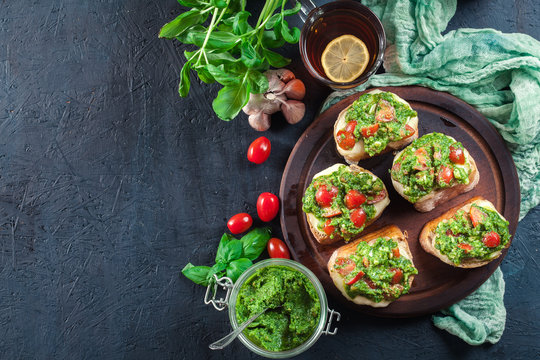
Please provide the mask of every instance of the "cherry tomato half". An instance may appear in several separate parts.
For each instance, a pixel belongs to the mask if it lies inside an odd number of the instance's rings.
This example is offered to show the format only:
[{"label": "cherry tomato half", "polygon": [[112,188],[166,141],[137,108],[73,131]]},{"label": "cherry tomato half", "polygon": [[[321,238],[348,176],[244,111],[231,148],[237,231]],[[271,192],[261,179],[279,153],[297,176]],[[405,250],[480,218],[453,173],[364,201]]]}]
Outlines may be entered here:
[{"label": "cherry tomato half", "polygon": [[376,123],[372,125],[371,126],[365,127],[361,129],[362,135],[365,139],[366,138],[373,136],[378,130],[380,126],[379,123]]},{"label": "cherry tomato half", "polygon": [[409,125],[407,123],[405,126],[405,131],[402,130],[400,133],[401,138],[404,139],[408,138],[414,135],[415,133],[415,129]]},{"label": "cherry tomato half", "polygon": [[327,185],[322,184],[324,185],[319,186],[319,187],[315,195],[315,199],[319,206],[323,207],[327,207],[331,205],[334,198],[337,194],[338,194],[339,190],[336,186],[331,186],[330,192],[329,189],[328,191]]},{"label": "cherry tomato half", "polygon": [[453,169],[450,167],[445,166],[441,166],[438,176],[438,179],[439,183],[444,183],[449,184],[450,182],[453,178]]},{"label": "cherry tomato half", "polygon": [[323,230],[329,237],[335,230],[335,226],[331,225],[331,223],[332,219],[327,219],[323,228]]},{"label": "cherry tomato half", "polygon": [[460,164],[464,164],[465,162],[465,158],[463,150],[459,148],[456,148],[452,146],[449,147],[450,151],[449,158],[453,163]]},{"label": "cherry tomato half", "polygon": [[357,208],[350,213],[350,219],[353,223],[355,226],[359,228],[363,226],[366,220],[366,212],[361,208]]},{"label": "cherry tomato half", "polygon": [[500,242],[500,237],[497,232],[491,231],[484,235],[484,236],[482,240],[484,244],[486,246],[491,248],[499,246]]},{"label": "cherry tomato half", "polygon": [[253,141],[250,145],[248,149],[247,156],[248,160],[256,164],[260,164],[267,160],[270,154],[271,148],[271,143],[266,137],[262,136]]},{"label": "cherry tomato half", "polygon": [[352,132],[344,131],[345,130],[340,130],[337,134],[337,140],[338,144],[341,148],[345,150],[349,150],[353,148],[355,145],[356,141]]},{"label": "cherry tomato half", "polygon": [[485,218],[486,218],[486,214],[475,206],[471,206],[469,213],[473,227],[475,227],[484,222]]},{"label": "cherry tomato half", "polygon": [[279,200],[277,196],[273,194],[268,192],[264,192],[259,195],[256,206],[257,208],[257,212],[258,216],[262,221],[267,222],[273,220],[276,216],[279,210]]},{"label": "cherry tomato half", "polygon": [[352,278],[349,282],[345,283],[350,286],[352,285],[362,278],[365,274],[364,272],[360,271],[359,272],[353,279]]},{"label": "cherry tomato half", "polygon": [[251,226],[253,222],[252,218],[249,214],[245,213],[238,213],[230,218],[227,223],[227,226],[232,234],[237,234],[242,233],[248,230]]},{"label": "cherry tomato half", "polygon": [[287,247],[283,241],[277,238],[272,238],[268,241],[267,245],[267,249],[270,257],[273,258],[281,258],[290,259],[290,253]]},{"label": "cherry tomato half", "polygon": [[459,248],[464,250],[467,253],[471,251],[472,250],[472,246],[469,244],[463,243],[459,243],[458,246]]},{"label": "cherry tomato half", "polygon": [[403,278],[403,272],[402,270],[398,268],[391,269],[393,270],[391,271],[395,273],[394,274],[392,280],[392,284],[400,284]]},{"label": "cherry tomato half", "polygon": [[354,131],[356,127],[357,123],[357,121],[353,120],[348,122],[345,128],[345,131],[349,132],[354,134]]},{"label": "cherry tomato half", "polygon": [[347,276],[350,272],[354,270],[356,266],[355,262],[349,258],[338,257],[335,262],[335,266],[341,267],[340,268],[335,270],[339,271],[337,272],[343,276]]},{"label": "cherry tomato half", "polygon": [[366,196],[360,192],[354,189],[350,189],[352,190],[349,190],[344,199],[346,207],[349,209],[353,209],[358,207],[363,204],[366,200]]}]

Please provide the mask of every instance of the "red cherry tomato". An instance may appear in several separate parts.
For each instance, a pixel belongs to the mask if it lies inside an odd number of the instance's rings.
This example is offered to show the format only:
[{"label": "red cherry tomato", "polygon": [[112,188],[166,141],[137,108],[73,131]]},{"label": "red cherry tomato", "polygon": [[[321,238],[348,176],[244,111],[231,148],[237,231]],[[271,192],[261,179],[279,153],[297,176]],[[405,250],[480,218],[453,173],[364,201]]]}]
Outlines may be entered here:
[{"label": "red cherry tomato", "polygon": [[331,235],[335,230],[335,226],[332,226],[331,223],[332,220],[331,219],[327,219],[324,226],[323,230],[327,235]]},{"label": "red cherry tomato", "polygon": [[484,236],[482,240],[485,246],[492,248],[500,245],[500,237],[497,232],[491,231],[484,235]]},{"label": "red cherry tomato", "polygon": [[392,250],[394,259],[395,258],[400,258],[400,252],[399,247],[394,248]]},{"label": "red cherry tomato", "polygon": [[267,245],[267,249],[270,257],[273,258],[281,258],[290,259],[290,253],[287,247],[283,241],[277,238],[272,238],[268,241]]},{"label": "red cherry tomato", "polygon": [[358,191],[354,189],[351,189],[346,195],[344,200],[345,204],[348,209],[353,209],[358,207],[363,204],[366,200],[366,196]]},{"label": "red cherry tomato", "polygon": [[403,272],[402,270],[398,268],[391,269],[394,273],[392,280],[392,284],[400,284],[403,278]]},{"label": "red cherry tomato", "polygon": [[334,198],[337,194],[338,194],[339,190],[336,186],[331,186],[330,192],[329,189],[328,191],[327,185],[322,184],[324,185],[319,186],[315,196],[315,199],[319,206],[323,207],[327,207],[331,205]]},{"label": "red cherry tomato", "polygon": [[450,167],[445,166],[441,166],[438,176],[438,179],[439,183],[443,182],[447,184],[451,183],[450,182],[453,178],[453,169]]},{"label": "red cherry tomato", "polygon": [[359,228],[363,226],[366,220],[366,212],[361,208],[360,208],[353,210],[350,214],[350,219],[353,223],[355,226]]},{"label": "red cherry tomato", "polygon": [[400,133],[401,138],[404,139],[408,138],[414,135],[415,133],[415,132],[414,128],[407,124],[405,126],[405,131],[402,130]]},{"label": "red cherry tomato", "polygon": [[475,227],[482,223],[485,220],[486,214],[479,209],[474,206],[471,206],[469,213],[473,227]]},{"label": "red cherry tomato", "polygon": [[354,270],[356,266],[355,262],[349,258],[346,258],[340,257],[336,259],[335,263],[336,265],[342,267],[338,269],[337,268],[338,273],[342,275],[343,276],[347,276],[350,272]]},{"label": "red cherry tomato", "polygon": [[366,127],[365,127],[361,129],[362,135],[365,139],[366,138],[373,136],[378,130],[380,125],[378,124],[380,123],[376,123],[370,126]]},{"label": "red cherry tomato", "polygon": [[467,253],[471,251],[472,250],[472,246],[469,244],[463,243],[459,243],[458,246],[459,248],[464,250]]},{"label": "red cherry tomato", "polygon": [[356,127],[357,123],[357,121],[353,120],[349,122],[348,122],[345,128],[345,131],[349,132],[354,134],[354,131]]},{"label": "red cherry tomato", "polygon": [[232,234],[237,234],[242,233],[248,230],[251,226],[253,222],[252,218],[249,214],[245,213],[240,213],[231,217],[227,222],[227,226]]},{"label": "red cherry tomato", "polygon": [[260,194],[258,198],[256,208],[257,206],[257,213],[260,219],[265,222],[269,222],[275,218],[279,210],[279,200],[277,196],[269,192],[265,192]]},{"label": "red cherry tomato", "polygon": [[464,164],[465,162],[465,158],[463,150],[459,148],[456,148],[452,146],[449,147],[450,151],[449,158],[453,163],[460,164]]},{"label": "red cherry tomato", "polygon": [[352,285],[362,278],[365,274],[364,272],[360,271],[359,272],[353,279],[352,278],[349,282],[345,283],[350,286]]},{"label": "red cherry tomato", "polygon": [[253,141],[250,145],[248,149],[247,156],[248,160],[256,164],[260,164],[267,160],[270,154],[271,148],[271,143],[266,137],[262,136]]},{"label": "red cherry tomato", "polygon": [[345,150],[349,150],[353,148],[355,145],[356,141],[352,132],[344,131],[345,130],[340,130],[337,134],[337,140],[338,144],[341,148]]}]

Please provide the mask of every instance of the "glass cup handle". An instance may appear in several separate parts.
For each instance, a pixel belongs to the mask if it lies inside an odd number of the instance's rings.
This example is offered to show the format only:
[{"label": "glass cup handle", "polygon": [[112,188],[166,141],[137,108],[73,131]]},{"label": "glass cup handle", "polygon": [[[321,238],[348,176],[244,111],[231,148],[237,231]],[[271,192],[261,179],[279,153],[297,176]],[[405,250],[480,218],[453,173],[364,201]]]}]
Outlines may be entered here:
[{"label": "glass cup handle", "polygon": [[[221,311],[227,307],[233,285],[233,281],[227,277],[223,277],[218,279],[214,273],[213,279],[208,286],[205,294],[204,303],[208,305],[208,304],[212,304],[216,310]],[[218,299],[216,299],[218,287],[222,287],[226,291],[225,298],[221,297]]]},{"label": "glass cup handle", "polygon": [[308,15],[311,11],[317,7],[313,2],[312,0],[291,0],[291,2],[295,4],[298,1],[301,5],[301,10],[297,13],[304,24],[306,20]]},{"label": "glass cup handle", "polygon": [[337,325],[331,332],[330,330],[335,314],[336,322],[340,322],[341,315],[340,313],[334,310],[328,309],[328,317],[327,324],[325,330],[322,331],[322,334],[329,335],[335,335],[337,332]]}]

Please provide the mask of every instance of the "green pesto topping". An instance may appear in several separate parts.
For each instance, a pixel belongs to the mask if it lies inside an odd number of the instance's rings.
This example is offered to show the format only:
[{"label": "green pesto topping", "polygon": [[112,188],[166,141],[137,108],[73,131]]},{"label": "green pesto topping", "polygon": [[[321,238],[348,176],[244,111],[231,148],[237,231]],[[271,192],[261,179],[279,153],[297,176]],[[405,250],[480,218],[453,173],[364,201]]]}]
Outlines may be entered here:
[{"label": "green pesto topping", "polygon": [[459,151],[464,152],[464,148],[462,144],[443,134],[439,133],[429,133],[415,140],[407,147],[403,151],[395,161],[393,167],[390,171],[392,179],[403,185],[405,194],[411,203],[415,203],[422,197],[428,194],[434,190],[451,187],[457,184],[468,184],[471,170],[471,165],[469,159],[465,158],[463,164],[455,163],[450,159],[451,152]]},{"label": "green pesto topping", "polygon": [[273,265],[258,269],[242,286],[237,297],[236,312],[238,323],[242,323],[257,313],[269,307],[269,309],[248,326],[244,332],[248,339],[256,345],[269,351],[283,351],[295,348],[307,341],[318,325],[321,311],[319,298],[313,285],[303,273],[289,267]]},{"label": "green pesto topping", "polygon": [[359,243],[355,253],[346,258],[337,258],[334,267],[339,274],[343,277],[345,290],[350,297],[363,296],[375,302],[380,302],[384,300],[392,301],[409,292],[410,288],[409,279],[410,276],[419,273],[411,261],[399,253],[398,245],[396,241],[382,237],[377,239],[373,245],[369,245],[366,241],[362,241]]},{"label": "green pesto topping", "polygon": [[353,133],[356,141],[363,139],[365,150],[370,156],[380,153],[385,149],[389,142],[394,142],[413,135],[415,130],[405,126],[408,120],[413,117],[417,116],[417,113],[409,106],[396,99],[395,95],[389,92],[384,92],[373,94],[365,94],[359,97],[352,105],[346,113],[346,120],[348,124],[351,120],[358,122]]},{"label": "green pesto topping", "polygon": [[[474,227],[471,218],[471,211],[467,212],[461,210],[457,211],[453,218],[440,222],[435,231],[435,248],[448,257],[454,264],[459,265],[465,260],[469,259],[486,260],[490,260],[495,253],[506,247],[510,240],[510,235],[508,227],[508,222],[501,217],[497,212],[491,209],[473,204],[472,208],[479,210],[480,220]],[[496,233],[500,240],[499,244],[495,246],[487,240],[489,236],[493,236],[492,232]]]},{"label": "green pesto topping", "polygon": [[[382,200],[387,197],[383,182],[378,178],[374,178],[370,173],[354,173],[348,170],[347,166],[343,165],[336,171],[331,174],[321,176],[314,179],[307,189],[302,200],[304,213],[313,213],[318,220],[317,226],[319,230],[324,231],[325,225],[334,227],[334,231],[329,235],[331,239],[337,236],[341,236],[347,241],[364,230],[366,223],[373,219],[376,215],[376,209],[374,204]],[[321,187],[325,187],[329,192],[333,186],[337,188],[338,192],[333,199],[331,205],[327,207],[320,206],[316,199],[317,192]],[[365,195],[366,201],[357,208],[349,209],[345,203],[345,197],[350,190],[355,190]],[[363,210],[366,214],[366,218],[362,226],[356,226],[351,219],[351,214],[359,209]]]}]

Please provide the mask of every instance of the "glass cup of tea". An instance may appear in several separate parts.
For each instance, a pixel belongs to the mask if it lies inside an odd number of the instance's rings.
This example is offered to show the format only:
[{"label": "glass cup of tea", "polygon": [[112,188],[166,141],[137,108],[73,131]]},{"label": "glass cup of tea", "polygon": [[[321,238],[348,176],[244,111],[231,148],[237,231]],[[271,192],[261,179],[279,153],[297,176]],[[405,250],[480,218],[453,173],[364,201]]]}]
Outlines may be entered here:
[{"label": "glass cup of tea", "polygon": [[[345,0],[334,1],[317,7],[309,0],[301,0],[302,7],[300,15],[304,23],[301,32],[299,44],[301,56],[305,66],[311,75],[324,84],[334,89],[347,89],[360,85],[376,72],[382,63],[386,44],[386,36],[381,22],[375,14],[366,6],[357,1]],[[358,76],[345,82],[335,81],[336,77],[326,73],[322,58],[325,53],[325,59],[328,59],[327,53],[337,46],[334,46],[325,51],[334,40],[340,41],[347,37],[347,44],[351,43],[352,36],[361,41],[352,40],[353,46],[360,45],[360,50],[356,49],[354,51],[361,51],[368,59],[363,58],[364,69],[356,68]],[[302,12],[308,15],[302,17]],[[325,62],[327,69],[329,63]]]}]

